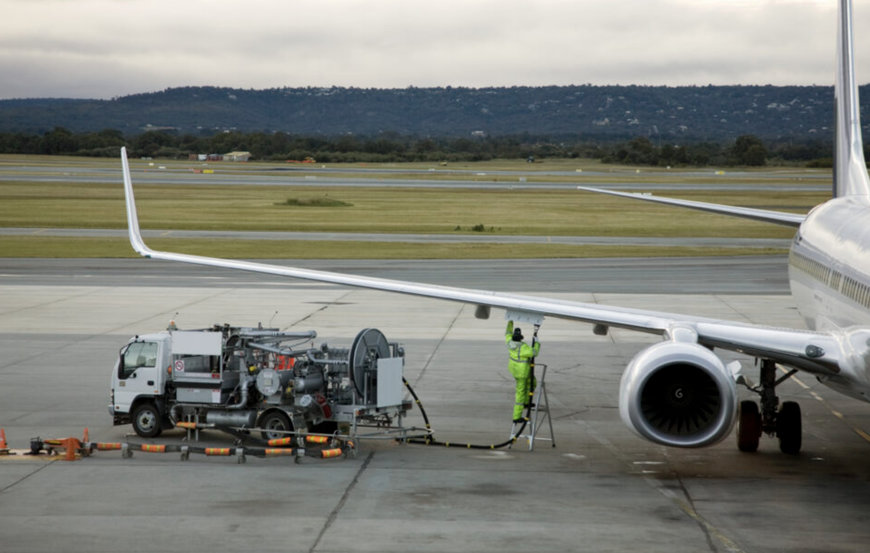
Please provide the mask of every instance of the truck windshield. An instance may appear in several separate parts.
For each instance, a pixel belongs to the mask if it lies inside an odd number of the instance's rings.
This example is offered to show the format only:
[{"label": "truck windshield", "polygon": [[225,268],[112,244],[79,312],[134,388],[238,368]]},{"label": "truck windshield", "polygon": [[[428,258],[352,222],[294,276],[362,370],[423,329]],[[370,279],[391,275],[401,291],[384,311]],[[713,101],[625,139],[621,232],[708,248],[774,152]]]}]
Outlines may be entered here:
[{"label": "truck windshield", "polygon": [[158,344],[155,342],[135,342],[128,345],[127,349],[123,354],[123,361],[119,368],[119,378],[126,379],[136,371],[139,367],[156,367],[157,359]]}]

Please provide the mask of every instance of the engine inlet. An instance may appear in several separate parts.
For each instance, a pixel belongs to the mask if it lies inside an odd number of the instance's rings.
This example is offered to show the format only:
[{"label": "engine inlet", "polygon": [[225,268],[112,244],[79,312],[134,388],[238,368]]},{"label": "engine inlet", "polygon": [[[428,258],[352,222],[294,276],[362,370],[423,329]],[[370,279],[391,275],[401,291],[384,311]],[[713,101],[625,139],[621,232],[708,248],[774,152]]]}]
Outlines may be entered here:
[{"label": "engine inlet", "polygon": [[687,436],[696,434],[706,429],[713,424],[721,409],[722,403],[720,394],[717,384],[709,374],[690,365],[671,365],[661,368],[648,379],[641,398],[641,410],[645,419],[660,432],[678,436]]}]

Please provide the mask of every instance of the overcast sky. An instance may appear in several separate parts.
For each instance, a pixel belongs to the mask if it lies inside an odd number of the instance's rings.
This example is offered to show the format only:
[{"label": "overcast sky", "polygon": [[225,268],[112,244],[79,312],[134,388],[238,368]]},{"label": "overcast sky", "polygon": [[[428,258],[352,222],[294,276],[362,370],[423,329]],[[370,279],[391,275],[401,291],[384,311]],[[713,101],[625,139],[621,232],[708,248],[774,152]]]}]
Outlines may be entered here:
[{"label": "overcast sky", "polygon": [[[836,0],[310,0],[0,0],[0,99],[32,97],[107,98],[174,87],[208,85],[255,89],[308,86],[403,87],[604,84],[674,85],[739,84],[832,84],[833,76]],[[855,0],[855,18],[858,82],[870,82],[870,0]]]}]

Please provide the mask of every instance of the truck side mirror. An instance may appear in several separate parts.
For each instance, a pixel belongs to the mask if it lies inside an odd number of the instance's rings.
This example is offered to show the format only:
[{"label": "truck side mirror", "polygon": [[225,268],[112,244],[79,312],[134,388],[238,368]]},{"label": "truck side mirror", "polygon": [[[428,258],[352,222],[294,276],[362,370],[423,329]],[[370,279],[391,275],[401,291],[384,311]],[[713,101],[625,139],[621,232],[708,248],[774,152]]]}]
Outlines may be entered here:
[{"label": "truck side mirror", "polygon": [[129,344],[123,347],[119,352],[119,357],[117,375],[119,379],[125,379],[125,356],[126,352],[129,347]]}]

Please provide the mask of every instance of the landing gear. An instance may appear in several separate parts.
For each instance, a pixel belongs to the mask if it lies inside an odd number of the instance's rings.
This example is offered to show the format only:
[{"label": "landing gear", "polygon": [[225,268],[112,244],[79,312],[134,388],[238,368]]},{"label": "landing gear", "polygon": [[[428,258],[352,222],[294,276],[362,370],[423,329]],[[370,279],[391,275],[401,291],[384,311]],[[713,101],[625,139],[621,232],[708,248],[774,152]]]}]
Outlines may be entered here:
[{"label": "landing gear", "polygon": [[761,360],[760,386],[751,387],[748,383],[746,387],[760,395],[761,411],[756,402],[749,400],[741,402],[740,407],[737,432],[738,448],[744,452],[753,452],[757,451],[761,434],[766,433],[771,436],[776,435],[779,440],[780,449],[784,454],[799,455],[802,443],[802,428],[800,407],[796,402],[788,401],[779,406],[779,401],[774,388],[797,371],[792,371],[777,380],[775,363],[770,360]]}]

